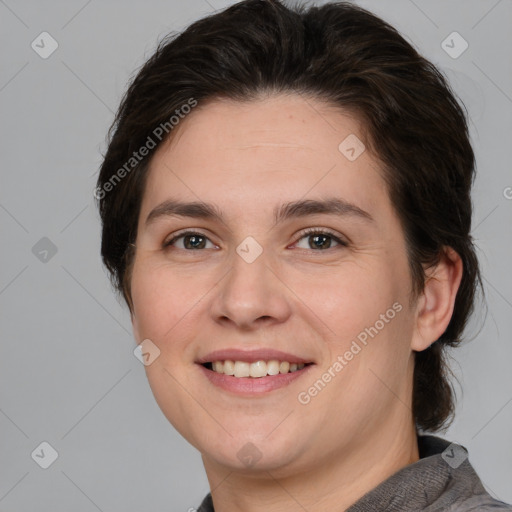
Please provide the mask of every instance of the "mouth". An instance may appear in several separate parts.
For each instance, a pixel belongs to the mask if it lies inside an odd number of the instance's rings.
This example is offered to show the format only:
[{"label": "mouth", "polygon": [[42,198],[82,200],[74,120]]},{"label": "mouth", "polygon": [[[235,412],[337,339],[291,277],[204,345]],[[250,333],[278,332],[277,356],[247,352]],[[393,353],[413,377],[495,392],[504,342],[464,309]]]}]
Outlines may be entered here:
[{"label": "mouth", "polygon": [[260,349],[251,351],[237,350],[222,350],[213,352],[196,361],[197,366],[208,380],[215,387],[239,396],[250,397],[260,396],[274,390],[288,386],[308,373],[317,364],[313,361],[290,354],[270,349]]},{"label": "mouth", "polygon": [[229,360],[208,362],[202,364],[203,367],[218,374],[230,376],[238,379],[243,378],[260,379],[269,376],[283,375],[296,372],[304,369],[305,367],[313,364],[312,362],[306,363],[291,363],[288,361],[281,361],[274,359],[269,361],[259,360],[254,362]]}]

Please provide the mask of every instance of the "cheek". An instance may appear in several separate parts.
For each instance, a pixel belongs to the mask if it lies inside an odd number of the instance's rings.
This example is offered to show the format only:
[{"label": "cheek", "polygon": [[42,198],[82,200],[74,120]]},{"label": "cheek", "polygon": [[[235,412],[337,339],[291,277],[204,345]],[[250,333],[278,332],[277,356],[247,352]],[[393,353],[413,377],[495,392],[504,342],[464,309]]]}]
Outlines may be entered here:
[{"label": "cheek", "polygon": [[338,371],[339,378],[335,379],[337,383],[332,388],[340,392],[348,388],[352,389],[352,396],[361,399],[361,393],[370,396],[376,395],[383,389],[379,377],[383,379],[393,388],[400,385],[398,381],[407,373],[413,319],[407,303],[407,273],[395,268],[387,261],[381,260],[370,267],[350,264],[341,272],[332,272],[329,279],[321,279],[322,286],[313,287],[311,282],[304,281],[302,295],[308,298],[307,303],[329,329],[324,329],[327,334],[324,338],[327,358],[327,367],[342,357],[341,364],[344,369]]},{"label": "cheek", "polygon": [[[139,342],[145,339],[150,339],[159,349],[159,356],[152,364],[146,367],[146,372],[151,385],[153,387],[152,377],[158,374],[160,379],[164,377],[156,370],[164,364],[167,368],[169,362],[176,361],[176,344],[170,344],[165,342],[173,332],[173,326],[179,325],[179,321],[184,315],[182,302],[176,299],[179,295],[172,284],[162,279],[156,274],[144,267],[135,265],[133,270],[131,287],[133,304],[133,314],[132,319],[134,334]],[[154,392],[159,387],[155,384]]]},{"label": "cheek", "polygon": [[134,266],[132,277],[132,296],[134,307],[134,327],[136,326],[136,334],[140,340],[148,338],[156,344],[161,352],[156,364],[146,367],[149,373],[154,373],[159,366],[164,366],[174,373],[184,374],[184,365],[194,358],[193,343],[201,333],[200,326],[204,325],[206,312],[205,308],[217,279],[204,273],[184,271],[178,268],[146,258],[145,262],[142,258]]},{"label": "cheek", "polygon": [[168,292],[163,294],[166,289],[153,273],[147,271],[139,265],[135,265],[133,270],[131,288],[134,309],[134,313],[141,336],[147,337],[152,339],[158,337],[159,325],[165,317],[162,316],[165,307],[169,311],[176,311],[168,301],[172,298],[172,294]]},{"label": "cheek", "polygon": [[311,310],[329,329],[327,338],[343,340],[356,335],[359,331],[372,324],[379,319],[379,315],[386,312],[400,296],[399,287],[391,280],[382,267],[376,266],[369,268],[351,262],[344,266],[336,269],[331,269],[323,275],[318,275],[313,279],[309,276],[302,276],[293,283],[293,287],[297,294]]},{"label": "cheek", "polygon": [[161,265],[155,266],[149,260],[134,264],[131,286],[135,317],[141,330],[141,335],[148,337],[152,336],[159,340],[163,339],[164,335],[186,315],[200,299],[204,292],[197,287],[197,283],[188,282],[182,278],[177,270]]}]

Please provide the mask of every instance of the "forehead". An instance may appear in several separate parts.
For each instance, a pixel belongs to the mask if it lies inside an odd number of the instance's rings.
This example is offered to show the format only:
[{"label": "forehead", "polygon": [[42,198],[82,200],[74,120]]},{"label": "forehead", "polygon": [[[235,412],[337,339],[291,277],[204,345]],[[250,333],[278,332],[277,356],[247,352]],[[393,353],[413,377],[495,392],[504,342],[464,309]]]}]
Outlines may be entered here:
[{"label": "forehead", "polygon": [[[384,208],[387,195],[377,161],[364,148],[364,138],[361,125],[357,118],[318,100],[294,95],[282,95],[244,103],[227,100],[215,100],[198,106],[175,127],[171,138],[159,147],[151,161],[141,214],[147,213],[154,205],[167,199],[170,195],[184,199],[216,203],[238,212],[274,211],[277,204],[308,197],[338,196],[367,210],[373,210],[380,202]],[[347,144],[362,153],[355,159],[346,158]],[[361,146],[354,145],[359,139]]]},{"label": "forehead", "polygon": [[206,149],[219,151],[231,149],[253,149],[260,148],[271,153],[273,149],[293,152],[327,150],[330,155],[339,156],[340,137],[355,133],[362,139],[360,122],[355,116],[336,107],[316,99],[292,94],[272,96],[251,101],[242,102],[226,99],[215,99],[198,105],[192,113],[183,120],[175,136],[170,139],[167,147],[187,151],[191,145],[197,149],[198,143]]}]

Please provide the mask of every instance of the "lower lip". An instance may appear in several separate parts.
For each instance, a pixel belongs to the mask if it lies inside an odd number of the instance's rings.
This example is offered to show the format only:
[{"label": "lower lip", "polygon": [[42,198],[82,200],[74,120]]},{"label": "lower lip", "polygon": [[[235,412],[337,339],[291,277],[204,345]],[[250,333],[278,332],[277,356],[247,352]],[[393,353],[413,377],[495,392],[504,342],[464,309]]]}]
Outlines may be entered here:
[{"label": "lower lip", "polygon": [[214,385],[227,391],[246,396],[254,395],[255,396],[287,386],[307,373],[314,364],[306,365],[303,369],[288,373],[256,378],[247,377],[236,377],[218,373],[212,370],[210,370],[199,364],[199,366],[203,373],[209,380]]}]

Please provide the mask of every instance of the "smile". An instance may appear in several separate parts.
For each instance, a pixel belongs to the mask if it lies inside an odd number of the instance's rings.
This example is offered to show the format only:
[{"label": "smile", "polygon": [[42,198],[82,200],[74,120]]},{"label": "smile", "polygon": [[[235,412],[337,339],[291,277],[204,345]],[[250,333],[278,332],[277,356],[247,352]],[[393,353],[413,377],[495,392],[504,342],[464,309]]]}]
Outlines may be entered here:
[{"label": "smile", "polygon": [[[289,386],[296,380],[308,373],[310,369],[317,365],[313,363],[290,363],[286,361],[271,360],[267,361],[262,360],[253,362],[225,360],[211,363],[203,363],[197,365],[210,384],[217,388],[237,396],[248,398],[261,397],[272,391]],[[277,373],[272,373],[279,369]]]},{"label": "smile", "polygon": [[312,363],[291,363],[287,361],[271,360],[267,361],[261,360],[253,362],[225,360],[226,361],[215,361],[211,363],[204,363],[205,367],[217,373],[235,377],[236,378],[260,378],[268,376],[275,376],[275,375],[292,373],[303,369],[306,365]]}]

